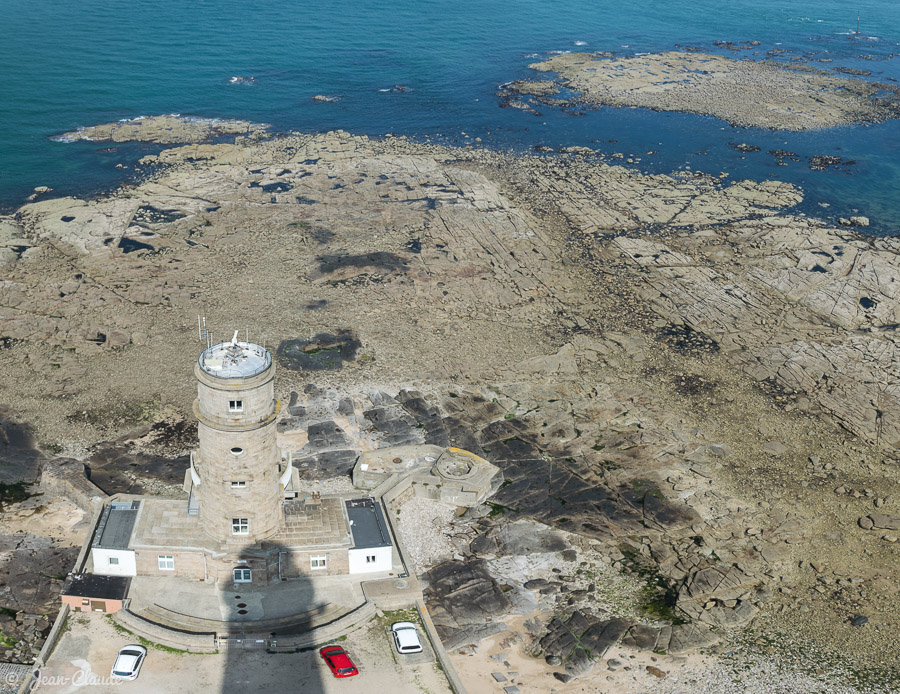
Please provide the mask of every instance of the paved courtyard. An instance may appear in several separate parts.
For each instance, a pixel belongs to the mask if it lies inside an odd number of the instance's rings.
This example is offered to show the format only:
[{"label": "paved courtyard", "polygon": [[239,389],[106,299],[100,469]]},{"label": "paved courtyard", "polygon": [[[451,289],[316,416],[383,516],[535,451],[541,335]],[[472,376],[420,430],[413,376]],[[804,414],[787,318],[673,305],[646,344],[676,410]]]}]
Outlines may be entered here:
[{"label": "paved courtyard", "polygon": [[[365,602],[358,577],[344,576],[320,577],[315,581],[300,579],[283,582],[275,582],[263,588],[248,585],[242,586],[226,585],[221,587],[201,582],[169,577],[152,577],[140,576],[132,579],[129,595],[132,612],[138,612],[155,604],[177,613],[212,620],[248,621],[286,617],[299,614],[323,605],[333,604],[351,609]],[[371,578],[382,578],[381,574],[373,574]],[[243,614],[237,611],[243,607]]]},{"label": "paved courtyard", "polygon": [[123,646],[134,642],[132,636],[118,633],[103,614],[79,614],[69,619],[70,626],[41,672],[40,692],[127,692],[181,694],[241,694],[263,690],[275,692],[302,692],[306,694],[371,694],[375,692],[395,694],[450,694],[451,690],[426,643],[427,652],[416,656],[400,656],[394,651],[387,624],[377,619],[350,634],[340,643],[350,654],[360,671],[359,676],[340,680],[333,678],[318,655],[317,648],[294,654],[268,654],[264,651],[239,651],[207,655],[174,653],[151,647],[138,679],[132,682],[110,681],[108,677],[117,652]]}]

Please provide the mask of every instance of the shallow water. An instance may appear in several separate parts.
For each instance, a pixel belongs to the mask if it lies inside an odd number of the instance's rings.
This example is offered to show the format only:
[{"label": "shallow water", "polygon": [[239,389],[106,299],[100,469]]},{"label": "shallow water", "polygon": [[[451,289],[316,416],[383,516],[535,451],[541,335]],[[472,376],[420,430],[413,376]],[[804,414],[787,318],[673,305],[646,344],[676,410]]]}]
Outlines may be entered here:
[{"label": "shallow water", "polygon": [[[871,216],[882,234],[900,229],[898,150],[900,146],[900,121],[803,133],[780,133],[732,127],[714,118],[634,109],[598,109],[579,116],[544,109],[541,116],[498,107],[497,84],[533,74],[526,66],[553,50],[609,50],[624,55],[690,45],[722,53],[713,41],[762,41],[753,51],[723,52],[742,58],[764,58],[773,47],[790,51],[783,57],[832,58],[821,67],[854,67],[873,71],[872,79],[900,79],[900,28],[900,11],[893,0],[869,0],[852,6],[833,0],[783,2],[748,0],[725,3],[702,0],[684,4],[650,0],[639,5],[603,1],[590,3],[521,0],[515,4],[472,0],[399,1],[389,4],[313,0],[262,5],[226,0],[215,2],[60,0],[52,3],[0,0],[0,74],[3,86],[0,115],[0,207],[17,206],[35,185],[51,185],[57,194],[89,192],[116,185],[127,172],[115,167],[159,148],[128,144],[107,152],[108,143],[60,143],[50,137],[77,127],[145,114],[174,113],[270,122],[276,130],[322,131],[339,128],[374,136],[389,132],[463,143],[480,136],[486,146],[530,150],[536,145],[587,145],[609,152],[642,155],[641,170],[667,171],[687,166],[712,172],[729,171],[734,177],[775,178],[799,183],[807,190],[809,210],[828,215],[848,214],[855,208]],[[836,155],[857,162],[845,170],[809,171],[807,159],[814,154]],[[796,151],[802,160],[778,167],[768,149]],[[742,142],[758,145],[762,151],[744,154],[728,146]],[[316,93],[341,97],[334,104],[312,101]],[[857,6],[861,15],[861,37],[855,36]]]}]

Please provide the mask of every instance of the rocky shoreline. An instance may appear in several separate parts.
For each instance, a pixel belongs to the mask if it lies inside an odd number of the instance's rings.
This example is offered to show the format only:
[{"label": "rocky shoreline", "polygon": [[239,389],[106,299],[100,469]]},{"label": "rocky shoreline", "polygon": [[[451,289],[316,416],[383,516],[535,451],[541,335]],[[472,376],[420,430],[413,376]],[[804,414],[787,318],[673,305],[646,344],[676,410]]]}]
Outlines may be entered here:
[{"label": "rocky shoreline", "polygon": [[[636,107],[711,115],[737,126],[799,131],[863,122],[879,122],[900,115],[900,93],[895,85],[865,81],[856,77],[841,76],[804,65],[786,65],[772,61],[740,60],[708,53],[671,51],[616,59],[609,54],[565,53],[528,66],[536,71],[558,74],[558,81],[524,80],[504,85],[501,94],[509,105],[528,109],[527,102],[509,99],[509,94],[531,96],[539,103],[554,106],[585,104],[597,106]],[[561,87],[578,92],[578,97],[568,98],[560,95]]]},{"label": "rocky shoreline", "polygon": [[[699,173],[648,176],[574,153],[539,158],[425,145],[394,137],[378,141],[339,132],[225,144],[187,144],[144,160],[157,170],[147,182],[96,200],[48,199],[26,205],[2,222],[9,253],[0,285],[0,402],[16,404],[15,418],[30,423],[48,458],[61,453],[94,460],[110,484],[137,484],[166,493],[168,468],[153,456],[175,460],[190,443],[191,362],[197,350],[195,315],[204,313],[219,336],[246,325],[278,353],[280,398],[303,392],[285,410],[279,433],[310,480],[342,474],[364,433],[377,446],[412,438],[470,449],[501,467],[506,481],[488,506],[461,519],[435,521],[448,530],[447,542],[430,550],[431,607],[448,645],[463,659],[492,637],[502,639],[564,687],[595,675],[597,658],[622,646],[642,653],[715,650],[723,634],[759,620],[845,656],[857,669],[897,669],[891,644],[900,636],[899,542],[888,539],[900,492],[894,474],[900,437],[900,377],[897,340],[900,245],[897,238],[866,238],[792,211],[803,192],[789,184],[731,180]],[[136,465],[125,482],[114,474],[124,448]],[[445,598],[465,584],[482,597],[474,601]],[[330,359],[298,359],[309,345]],[[33,480],[42,461],[39,456],[20,477]],[[344,422],[342,437],[322,422]],[[591,643],[584,658],[572,644]]]}]

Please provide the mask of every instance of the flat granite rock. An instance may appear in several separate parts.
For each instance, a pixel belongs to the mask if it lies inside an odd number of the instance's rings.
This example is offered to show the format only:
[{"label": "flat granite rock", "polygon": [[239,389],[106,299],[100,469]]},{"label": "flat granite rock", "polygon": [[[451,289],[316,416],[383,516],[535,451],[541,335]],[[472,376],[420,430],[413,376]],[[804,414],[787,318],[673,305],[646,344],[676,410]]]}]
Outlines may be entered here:
[{"label": "flat granite rock", "polygon": [[[564,53],[531,65],[532,69],[559,73],[566,87],[580,92],[580,101],[599,105],[647,107],[656,110],[679,111],[714,115],[735,125],[786,130],[802,130],[830,127],[864,121],[880,121],[896,116],[897,112],[890,99],[879,96],[876,88],[863,80],[839,76],[820,70],[799,70],[769,61],[741,60],[707,53],[670,51],[659,53],[620,58],[584,53]],[[507,89],[541,97],[551,93],[550,83],[523,82],[507,85]]]},{"label": "flat granite rock", "polygon": [[502,622],[487,620],[506,613],[510,606],[509,600],[481,561],[454,561],[440,563],[422,576],[427,585],[425,595],[434,623],[445,646],[451,650],[467,643],[477,642],[484,638],[507,628]]},{"label": "flat granite rock", "polygon": [[163,144],[205,142],[221,136],[250,135],[259,136],[265,133],[269,126],[262,124],[254,124],[246,121],[187,117],[176,115],[161,115],[122,120],[111,123],[86,127],[56,136],[56,141],[69,142],[81,140],[124,142],[132,141],[151,142]]},{"label": "flat granite rock", "polygon": [[610,648],[616,645],[633,624],[631,620],[624,619],[598,620],[577,610],[564,620],[555,618],[547,625],[548,633],[540,639],[540,646],[546,658],[557,659],[565,666],[565,671],[569,678],[574,678],[590,671],[596,661],[602,658]]}]

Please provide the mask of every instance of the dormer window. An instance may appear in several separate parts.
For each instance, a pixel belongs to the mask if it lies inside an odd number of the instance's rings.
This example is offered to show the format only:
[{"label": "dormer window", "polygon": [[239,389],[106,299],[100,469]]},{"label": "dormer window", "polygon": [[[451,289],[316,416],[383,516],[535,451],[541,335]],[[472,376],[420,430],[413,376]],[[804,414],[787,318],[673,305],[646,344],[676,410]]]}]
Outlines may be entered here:
[{"label": "dormer window", "polygon": [[229,400],[228,413],[243,413],[243,400]]}]

